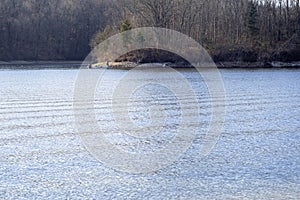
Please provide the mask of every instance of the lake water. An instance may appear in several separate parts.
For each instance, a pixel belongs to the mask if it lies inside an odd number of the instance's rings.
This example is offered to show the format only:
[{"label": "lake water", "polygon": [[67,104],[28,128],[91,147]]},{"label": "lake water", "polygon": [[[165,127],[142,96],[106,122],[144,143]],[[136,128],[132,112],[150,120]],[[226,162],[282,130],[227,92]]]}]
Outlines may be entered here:
[{"label": "lake water", "polygon": [[[254,70],[242,69],[220,70],[226,93],[226,119],[223,132],[210,155],[200,158],[199,153],[202,131],[206,129],[211,115],[209,96],[204,82],[199,81],[199,75],[193,70],[179,70],[195,90],[199,102],[202,126],[188,151],[180,159],[163,169],[145,174],[134,174],[123,172],[107,167],[92,156],[85,148],[77,132],[73,109],[73,94],[78,70],[4,70],[0,71],[0,199],[45,198],[55,199],[59,198],[122,199],[218,199],[231,198],[268,199],[297,199],[300,195],[300,70],[294,69],[267,70],[263,69]],[[95,111],[98,122],[105,121],[109,123],[110,117],[105,109],[108,103],[110,91],[105,89],[105,84],[109,85],[127,72],[120,70],[109,70],[105,75],[103,85],[99,85],[96,91]],[[158,87],[150,88],[152,97],[162,98],[163,95],[168,117],[172,119],[171,123],[176,124],[179,114],[177,99],[164,88]],[[145,101],[141,91],[135,94],[139,100],[131,102],[131,117],[139,123],[147,125],[147,105],[139,103]],[[128,152],[137,150],[137,146],[127,144],[126,148]],[[142,146],[140,151],[153,151],[156,149]],[[118,137],[112,129],[109,137]],[[171,132],[163,140],[173,136]],[[104,95],[108,99],[101,99]]]}]

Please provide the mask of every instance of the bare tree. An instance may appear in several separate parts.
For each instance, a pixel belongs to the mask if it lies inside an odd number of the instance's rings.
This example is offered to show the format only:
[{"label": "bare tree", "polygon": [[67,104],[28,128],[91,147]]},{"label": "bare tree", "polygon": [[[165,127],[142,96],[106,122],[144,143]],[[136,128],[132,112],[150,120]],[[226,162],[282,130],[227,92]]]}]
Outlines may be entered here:
[{"label": "bare tree", "polygon": [[[295,34],[300,42],[300,15],[299,0],[198,0],[92,0],[88,1],[78,0],[2,0],[0,6],[0,21],[1,25],[0,38],[0,60],[19,59],[23,60],[76,59],[82,59],[89,53],[91,40],[96,33],[110,35],[116,33],[122,21],[128,20],[133,27],[152,26],[174,29],[190,36],[210,50],[214,50],[220,46],[228,46],[248,48],[249,43],[256,43],[262,48],[273,49],[292,39]],[[254,25],[249,30],[249,12],[248,8],[249,2],[255,3],[257,12]],[[256,42],[252,42],[255,34],[257,36]],[[109,34],[104,29],[109,26]]]}]

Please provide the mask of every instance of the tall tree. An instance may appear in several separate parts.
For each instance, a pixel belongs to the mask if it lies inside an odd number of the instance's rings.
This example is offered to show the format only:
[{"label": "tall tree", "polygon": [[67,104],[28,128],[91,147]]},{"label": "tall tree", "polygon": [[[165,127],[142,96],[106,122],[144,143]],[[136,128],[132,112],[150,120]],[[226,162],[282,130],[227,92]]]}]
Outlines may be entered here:
[{"label": "tall tree", "polygon": [[258,23],[258,19],[257,4],[253,1],[249,1],[248,6],[247,16],[246,19],[247,19],[246,24],[249,34],[250,39],[257,39],[258,34],[259,32]]}]

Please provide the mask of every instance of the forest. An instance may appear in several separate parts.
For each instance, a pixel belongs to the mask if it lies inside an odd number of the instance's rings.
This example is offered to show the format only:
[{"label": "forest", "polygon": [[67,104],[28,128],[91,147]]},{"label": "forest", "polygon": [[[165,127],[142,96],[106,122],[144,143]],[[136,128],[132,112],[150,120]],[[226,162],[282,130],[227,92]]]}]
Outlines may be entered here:
[{"label": "forest", "polygon": [[172,29],[188,35],[201,44],[208,50],[216,61],[245,61],[249,62],[273,60],[284,61],[293,61],[300,60],[300,0],[88,0],[1,0],[0,9],[0,22],[1,26],[0,37],[0,60],[4,61],[21,60],[31,61],[36,60],[46,61],[53,60],[58,61],[83,60],[91,50],[95,46],[114,34],[136,27],[162,27]]}]

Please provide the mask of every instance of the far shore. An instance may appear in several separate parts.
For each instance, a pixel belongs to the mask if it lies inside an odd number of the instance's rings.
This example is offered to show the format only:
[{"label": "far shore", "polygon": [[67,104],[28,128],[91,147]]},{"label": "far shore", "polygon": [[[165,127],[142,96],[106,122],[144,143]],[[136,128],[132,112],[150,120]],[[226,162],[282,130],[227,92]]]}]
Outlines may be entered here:
[{"label": "far shore", "polygon": [[44,69],[79,69],[82,65],[82,61],[10,61],[6,62],[4,61],[0,61],[0,69]]},{"label": "far shore", "polygon": [[[35,68],[44,69],[54,68],[52,69],[61,68],[66,69],[71,68],[69,69],[74,69],[82,67],[88,67],[92,69],[102,68],[107,68],[107,63],[96,63],[89,65],[83,65],[83,61],[11,61],[7,62],[3,61],[0,61],[0,69],[30,69]],[[218,68],[223,69],[248,68],[250,69],[253,68],[300,68],[300,61],[290,62],[281,62],[274,61],[270,62],[215,62],[215,64]],[[109,68],[114,69],[131,69],[137,66],[141,65],[145,67],[149,66],[153,67],[161,67],[182,68],[193,68],[193,66],[188,64],[178,63],[147,63],[141,64],[130,62],[109,62]],[[204,65],[200,67],[206,68],[210,68],[209,66],[205,67]]]},{"label": "far shore", "polygon": [[[221,62],[215,62],[215,66],[200,66],[200,68],[209,68],[217,66],[218,68],[223,69],[245,68],[300,68],[300,61],[296,62],[279,62],[275,61],[273,62]],[[134,68],[138,66],[145,67],[153,67],[162,68],[166,67],[177,68],[194,68],[194,66],[190,64],[178,63],[145,63],[141,64],[130,62],[109,62],[107,67],[107,63],[96,63],[89,66],[89,68],[95,69],[100,68],[122,69],[130,69]]]},{"label": "far shore", "polygon": [[82,61],[20,61],[16,60],[18,61],[0,61],[0,65],[67,65],[65,64],[70,65],[68,64],[81,65],[82,63]]}]

